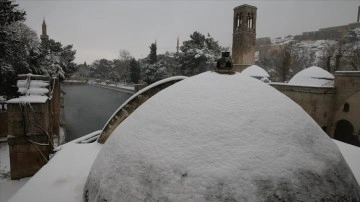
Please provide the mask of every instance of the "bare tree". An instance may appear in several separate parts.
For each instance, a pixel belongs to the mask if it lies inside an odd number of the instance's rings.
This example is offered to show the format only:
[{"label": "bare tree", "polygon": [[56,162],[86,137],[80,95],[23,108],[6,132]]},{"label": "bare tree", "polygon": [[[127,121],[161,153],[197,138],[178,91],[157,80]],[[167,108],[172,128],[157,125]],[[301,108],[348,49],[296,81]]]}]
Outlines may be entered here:
[{"label": "bare tree", "polygon": [[348,45],[348,46],[345,53],[344,54],[344,63],[348,64],[352,70],[356,71],[360,70],[360,44],[352,43],[346,45]]},{"label": "bare tree", "polygon": [[322,50],[322,55],[319,61],[319,66],[325,69],[329,72],[333,72],[331,68],[331,64],[334,63],[335,63],[335,56],[334,58],[337,48],[337,44],[332,41],[326,41]]},{"label": "bare tree", "polygon": [[125,50],[120,50],[119,53],[119,60],[125,61],[129,61],[133,58],[130,53],[129,51]]}]

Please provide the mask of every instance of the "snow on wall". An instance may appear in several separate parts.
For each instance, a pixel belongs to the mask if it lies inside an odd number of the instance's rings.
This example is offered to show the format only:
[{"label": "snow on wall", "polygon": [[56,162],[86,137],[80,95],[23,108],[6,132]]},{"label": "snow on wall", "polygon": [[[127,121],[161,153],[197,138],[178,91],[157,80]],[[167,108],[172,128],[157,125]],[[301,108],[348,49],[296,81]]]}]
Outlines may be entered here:
[{"label": "snow on wall", "polygon": [[325,70],[319,67],[313,66],[310,67],[301,71],[294,76],[288,83],[288,84],[293,85],[303,86],[324,87],[333,87],[334,85],[334,76]]},{"label": "snow on wall", "polygon": [[163,90],[143,104],[120,125],[115,129],[112,135],[104,145],[93,165],[84,192],[85,201],[241,201],[273,201],[277,200],[292,201],[336,201],[344,198],[356,201],[360,201],[360,188],[336,145],[302,109],[288,98],[263,82],[240,74],[228,75],[220,75],[210,71],[179,82]]},{"label": "snow on wall", "polygon": [[[31,80],[30,77],[33,74],[28,74],[26,75],[21,75],[23,76],[27,76],[29,77],[25,80],[18,80],[17,82],[18,92],[23,95],[18,98],[11,99],[6,103],[19,103],[23,102],[38,103],[45,103],[48,98],[47,94],[49,93],[48,85],[49,87],[49,81],[39,80]],[[37,76],[39,75],[34,75]]]},{"label": "snow on wall", "polygon": [[14,98],[10,100],[9,100],[6,102],[10,104],[13,103],[45,103],[48,99],[48,97],[46,96],[41,96],[32,95],[28,96],[21,96],[18,98]]}]

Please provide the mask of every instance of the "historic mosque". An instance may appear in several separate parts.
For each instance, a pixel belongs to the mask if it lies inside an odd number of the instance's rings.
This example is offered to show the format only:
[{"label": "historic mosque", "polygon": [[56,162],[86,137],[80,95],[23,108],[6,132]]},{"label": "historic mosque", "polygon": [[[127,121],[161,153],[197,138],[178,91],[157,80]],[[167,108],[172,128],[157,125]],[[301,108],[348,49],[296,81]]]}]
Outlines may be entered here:
[{"label": "historic mosque", "polygon": [[360,72],[336,72],[334,76],[317,67],[310,67],[298,73],[287,83],[268,83],[268,74],[258,66],[254,66],[256,33],[256,7],[248,5],[234,7],[233,46],[233,70],[241,73],[226,74],[214,72],[207,72],[191,77],[178,76],[165,79],[150,85],[136,93],[119,107],[102,129],[61,146],[53,158],[20,189],[9,201],[185,201],[214,201],[229,202],[252,201],[360,201],[360,169],[350,164],[338,141],[332,139],[328,136],[354,144],[357,133],[360,129]]}]

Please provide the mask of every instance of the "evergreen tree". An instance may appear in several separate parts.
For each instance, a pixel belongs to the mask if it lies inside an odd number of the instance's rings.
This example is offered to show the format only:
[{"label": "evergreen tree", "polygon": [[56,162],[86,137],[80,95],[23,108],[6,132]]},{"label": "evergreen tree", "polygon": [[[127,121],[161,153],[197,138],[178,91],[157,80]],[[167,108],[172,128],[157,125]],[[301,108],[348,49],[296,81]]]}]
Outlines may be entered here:
[{"label": "evergreen tree", "polygon": [[155,64],[157,61],[157,45],[154,43],[152,43],[150,47],[149,60],[150,64]]},{"label": "evergreen tree", "polygon": [[207,38],[202,34],[196,31],[190,35],[190,40],[184,41],[180,49],[183,52],[179,54],[179,62],[181,65],[180,71],[182,75],[190,76],[198,74],[205,71],[212,70],[215,68],[217,59],[221,56],[221,51],[227,50],[221,47],[209,34]]},{"label": "evergreen tree", "polygon": [[19,41],[15,34],[13,30],[9,29],[9,26],[16,22],[20,22],[25,20],[26,12],[18,10],[18,4],[16,4],[11,0],[0,0],[0,95],[4,95],[9,98],[14,96],[17,90],[15,86],[17,72],[13,64],[16,54],[14,46],[18,46]]},{"label": "evergreen tree", "polygon": [[107,80],[113,80],[115,75],[113,73],[114,68],[113,61],[105,59],[99,59],[101,60],[96,60],[92,63],[93,75],[95,78]]},{"label": "evergreen tree", "polygon": [[72,49],[73,45],[62,46],[61,42],[57,42],[51,38],[46,40],[42,40],[41,44],[40,69],[41,73],[43,74],[52,76],[59,75],[63,78],[71,75],[76,69],[76,65],[72,62],[75,58],[76,51]]},{"label": "evergreen tree", "polygon": [[130,60],[129,68],[130,70],[130,76],[131,82],[135,83],[135,84],[139,82],[140,78],[140,69],[137,61],[134,58]]}]

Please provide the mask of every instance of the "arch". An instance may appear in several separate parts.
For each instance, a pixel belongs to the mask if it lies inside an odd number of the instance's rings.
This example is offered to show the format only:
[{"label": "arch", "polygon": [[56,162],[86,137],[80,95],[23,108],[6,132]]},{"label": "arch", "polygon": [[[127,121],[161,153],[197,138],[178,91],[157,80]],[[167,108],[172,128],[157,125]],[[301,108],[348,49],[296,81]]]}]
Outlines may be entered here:
[{"label": "arch", "polygon": [[174,77],[171,77],[157,82],[141,90],[128,99],[126,102],[121,105],[108,121],[105,125],[98,139],[98,143],[104,144],[108,138],[119,124],[120,124],[133,112],[140,106],[150,98],[162,90],[188,77],[184,76],[178,76]]},{"label": "arch", "polygon": [[254,29],[254,15],[255,14],[251,13],[251,29]]},{"label": "arch", "polygon": [[350,107],[349,103],[345,103],[343,107],[343,112],[349,112]]},{"label": "arch", "polygon": [[237,24],[236,28],[238,29],[240,26],[240,15],[238,13],[237,18]]},{"label": "arch", "polygon": [[239,18],[239,27],[242,28],[243,27],[242,23],[243,25],[243,13],[240,13]]},{"label": "arch", "polygon": [[344,119],[342,119],[337,122],[334,134],[334,139],[347,143],[355,145],[359,144],[358,143],[357,137],[354,135],[353,136],[354,130],[354,128],[352,124],[348,121]]}]

